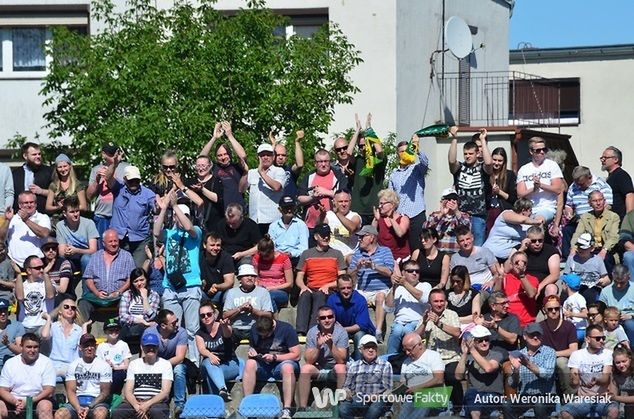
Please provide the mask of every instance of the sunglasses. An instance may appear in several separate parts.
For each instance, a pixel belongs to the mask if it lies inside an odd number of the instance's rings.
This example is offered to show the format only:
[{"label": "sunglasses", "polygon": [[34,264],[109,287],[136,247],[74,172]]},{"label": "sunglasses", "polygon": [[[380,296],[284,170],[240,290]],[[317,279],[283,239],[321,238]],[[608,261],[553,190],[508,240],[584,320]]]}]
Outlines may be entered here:
[{"label": "sunglasses", "polygon": [[530,242],[533,244],[539,243],[543,243],[544,241],[544,239],[530,239]]},{"label": "sunglasses", "polygon": [[591,318],[593,318],[597,316],[598,315],[600,314],[598,313],[588,313],[588,317]]},{"label": "sunglasses", "polygon": [[336,153],[337,152],[341,152],[347,150],[348,147],[346,146],[342,146],[344,147],[335,148]]},{"label": "sunglasses", "polygon": [[559,306],[555,307],[546,308],[546,310],[549,312],[555,312],[560,311],[561,307]]},{"label": "sunglasses", "polygon": [[418,273],[416,274],[420,273],[420,269],[404,269],[405,272],[410,273]]},{"label": "sunglasses", "polygon": [[334,319],[334,315],[325,315],[321,316],[318,316],[319,320],[327,320]]},{"label": "sunglasses", "polygon": [[200,313],[199,315],[201,319],[209,318],[213,317],[214,313],[212,312],[208,312],[204,313]]},{"label": "sunglasses", "polygon": [[539,154],[540,153],[546,153],[548,150],[548,148],[544,147],[542,148],[532,149],[533,153]]},{"label": "sunglasses", "polygon": [[174,170],[176,169],[176,165],[162,165],[162,168],[165,170]]},{"label": "sunglasses", "polygon": [[490,340],[490,338],[488,337],[485,337],[481,338],[476,338],[474,339],[476,343],[489,342]]},{"label": "sunglasses", "polygon": [[593,339],[597,342],[602,342],[606,340],[606,336],[588,336]]},{"label": "sunglasses", "polygon": [[44,269],[44,265],[40,265],[36,266],[31,266],[28,268],[32,269],[37,270],[42,270]]},{"label": "sunglasses", "polygon": [[69,309],[73,311],[76,311],[77,310],[77,306],[73,306],[66,304],[65,305],[64,303],[63,308],[67,310]]}]

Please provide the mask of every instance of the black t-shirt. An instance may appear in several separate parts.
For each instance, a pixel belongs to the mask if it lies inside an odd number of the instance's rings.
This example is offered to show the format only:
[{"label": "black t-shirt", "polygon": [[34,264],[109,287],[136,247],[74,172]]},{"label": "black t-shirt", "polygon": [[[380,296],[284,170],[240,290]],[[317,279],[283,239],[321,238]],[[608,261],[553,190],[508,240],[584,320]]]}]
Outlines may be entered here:
[{"label": "black t-shirt", "polygon": [[196,334],[202,338],[205,344],[205,348],[217,356],[223,361],[229,361],[234,355],[233,344],[231,338],[224,338],[220,327],[219,327],[215,336],[211,336],[204,327],[201,327]]},{"label": "black t-shirt", "polygon": [[422,249],[419,254],[417,262],[418,262],[420,269],[420,275],[419,277],[421,282],[425,282],[430,284],[432,288],[439,284],[440,282],[442,270],[442,262],[446,253],[442,251],[438,251],[438,253],[435,259],[431,261],[426,258],[425,252]]},{"label": "black t-shirt", "polygon": [[630,175],[623,169],[619,167],[608,175],[607,182],[612,189],[613,197],[613,204],[611,210],[619,215],[619,216],[622,221],[626,213],[625,200],[627,193],[634,193],[634,186]]},{"label": "black t-shirt", "polygon": [[221,179],[223,184],[224,209],[226,209],[229,204],[233,203],[237,203],[243,206],[245,205],[244,197],[240,192],[239,187],[240,179],[245,173],[244,168],[240,165],[232,162],[228,166],[224,167],[217,163],[214,164],[213,169],[213,176]]},{"label": "black t-shirt", "polygon": [[251,330],[250,337],[250,346],[254,348],[259,354],[275,354],[277,355],[289,353],[289,349],[300,344],[299,343],[297,333],[292,325],[285,322],[277,320],[272,335],[263,339],[256,331],[254,326]]},{"label": "black t-shirt", "polygon": [[451,310],[457,313],[459,317],[468,316],[472,314],[472,304],[473,300],[478,293],[478,292],[471,288],[468,290],[459,298],[454,294],[453,290],[445,292],[447,297],[447,309]]},{"label": "black t-shirt", "polygon": [[[200,190],[194,191],[203,199],[203,205],[199,208],[196,209],[196,224],[198,225],[206,231],[210,231],[216,226],[218,222],[224,215],[224,185],[222,181],[219,177],[213,176],[205,182],[203,186],[208,190],[217,194],[218,198],[218,202],[213,202],[206,197]],[[190,189],[192,185],[200,184],[197,178],[187,179],[186,184]]]},{"label": "black t-shirt", "polygon": [[[528,261],[527,264],[526,273],[537,277],[538,281],[541,282],[551,273],[548,266],[548,261],[551,256],[559,253],[555,247],[544,242],[541,252],[537,253],[531,252],[529,248],[526,251]],[[517,245],[514,249],[519,249],[522,245]]]},{"label": "black t-shirt", "polygon": [[461,162],[458,170],[454,175],[454,183],[459,199],[459,207],[460,211],[465,212],[472,216],[484,216],[486,212],[485,181],[487,176],[481,163],[477,163],[473,166],[468,166]]},{"label": "black t-shirt", "polygon": [[252,220],[248,218],[244,218],[243,222],[237,230],[233,230],[227,225],[225,220],[223,218],[217,225],[217,231],[222,240],[222,247],[230,256],[237,252],[241,252],[251,248],[256,245],[261,238],[261,234],[257,224]]},{"label": "black t-shirt", "polygon": [[223,275],[235,272],[233,260],[230,254],[221,249],[221,251],[216,258],[213,263],[209,263],[203,252],[201,252],[200,264],[201,278],[203,285],[203,289],[206,293],[213,284],[222,284],[224,281]]}]

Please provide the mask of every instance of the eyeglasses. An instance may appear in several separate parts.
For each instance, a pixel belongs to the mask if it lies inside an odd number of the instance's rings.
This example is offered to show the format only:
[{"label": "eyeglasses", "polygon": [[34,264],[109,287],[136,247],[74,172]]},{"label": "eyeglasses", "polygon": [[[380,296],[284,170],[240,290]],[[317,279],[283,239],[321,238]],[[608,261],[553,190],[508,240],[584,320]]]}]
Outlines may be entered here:
[{"label": "eyeglasses", "polygon": [[176,165],[162,165],[163,170],[174,170],[176,169]]},{"label": "eyeglasses", "polygon": [[67,310],[69,309],[73,311],[76,311],[77,310],[77,306],[73,306],[66,304],[65,305],[64,303],[63,308]]},{"label": "eyeglasses", "polygon": [[31,266],[28,268],[32,269],[37,270],[42,270],[44,269],[44,265],[40,265],[36,266]]},{"label": "eyeglasses", "polygon": [[324,315],[322,316],[318,316],[319,320],[327,320],[334,319],[335,316],[333,315]]},{"label": "eyeglasses", "polygon": [[214,313],[212,312],[206,312],[204,313],[200,313],[199,315],[201,319],[203,319],[213,317]]},{"label": "eyeglasses", "polygon": [[488,337],[483,337],[481,338],[476,338],[474,339],[476,343],[489,342],[490,338]]},{"label": "eyeglasses", "polygon": [[207,164],[205,165],[196,165],[195,168],[198,169],[203,169],[203,170],[208,168],[211,166]]},{"label": "eyeglasses", "polygon": [[378,206],[381,207],[385,205],[391,204],[391,202],[379,202]]},{"label": "eyeglasses", "polygon": [[616,156],[602,156],[598,159],[603,160],[604,160],[612,158],[616,158]]},{"label": "eyeglasses", "polygon": [[347,146],[343,146],[341,147],[335,148],[335,151],[339,153],[340,152],[347,150]]},{"label": "eyeglasses", "polygon": [[539,243],[543,243],[544,241],[543,237],[542,239],[530,239],[530,242],[533,244]]},{"label": "eyeglasses", "polygon": [[404,269],[405,272],[410,273],[416,273],[416,274],[420,273],[420,269]]},{"label": "eyeglasses", "polygon": [[588,317],[591,318],[593,318],[599,315],[599,313],[588,313]]},{"label": "eyeglasses", "polygon": [[561,307],[559,306],[555,307],[550,307],[545,309],[549,312],[556,312],[560,311]]},{"label": "eyeglasses", "polygon": [[519,260],[517,260],[512,263],[514,264],[527,264],[527,260],[521,259]]},{"label": "eyeglasses", "polygon": [[404,352],[409,352],[413,351],[416,347],[422,344],[422,342],[419,342],[417,343],[410,348],[407,348],[403,347]]},{"label": "eyeglasses", "polygon": [[532,152],[536,154],[545,153],[548,151],[548,148],[544,147],[542,148],[536,148],[532,149]]},{"label": "eyeglasses", "polygon": [[503,302],[499,302],[493,303],[496,305],[508,305],[510,304],[509,301],[501,301]]},{"label": "eyeglasses", "polygon": [[55,247],[49,247],[44,249],[44,252],[50,252],[52,251],[57,252],[57,248]]},{"label": "eyeglasses", "polygon": [[606,340],[606,336],[589,336],[590,338],[595,340],[597,342],[602,342]]},{"label": "eyeglasses", "polygon": [[315,160],[315,163],[319,164],[320,163],[324,164],[326,163],[330,163],[330,160]]}]

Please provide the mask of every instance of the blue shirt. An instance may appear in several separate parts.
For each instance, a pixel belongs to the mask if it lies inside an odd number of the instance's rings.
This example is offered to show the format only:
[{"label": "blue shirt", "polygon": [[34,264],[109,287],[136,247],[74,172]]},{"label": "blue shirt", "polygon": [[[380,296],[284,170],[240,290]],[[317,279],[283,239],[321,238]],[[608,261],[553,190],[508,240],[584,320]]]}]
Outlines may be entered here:
[{"label": "blue shirt", "polygon": [[275,245],[276,250],[290,254],[291,257],[299,257],[303,251],[308,249],[308,241],[309,231],[304,221],[300,220],[298,217],[294,217],[287,228],[286,228],[282,219],[279,219],[270,224],[268,233]]},{"label": "blue shirt", "polygon": [[175,332],[165,340],[163,340],[158,330],[158,325],[146,329],[142,335],[153,334],[157,336],[159,341],[159,345],[157,353],[158,357],[168,360],[176,355],[177,346],[188,346],[188,336],[187,332],[184,328],[179,326],[176,332]]},{"label": "blue shirt", "polygon": [[634,286],[632,282],[628,282],[627,288],[623,290],[618,289],[612,284],[602,289],[598,299],[603,302],[609,307],[610,306],[617,307],[623,314],[634,314]]},{"label": "blue shirt", "polygon": [[425,209],[424,193],[425,187],[425,176],[427,172],[429,163],[427,156],[421,148],[418,154],[418,162],[409,165],[405,167],[397,167],[390,176],[389,183],[389,187],[398,193],[400,201],[398,212],[412,218],[426,210]]},{"label": "blue shirt", "polygon": [[[202,239],[202,231],[200,227],[194,226],[197,235],[194,239],[187,231],[178,228],[164,229],[166,248],[165,252],[166,262],[166,267],[163,282],[164,289],[171,288],[171,285],[168,279],[168,274],[180,269],[186,281],[186,287],[201,286],[201,277],[200,266],[198,262],[200,258],[200,250]],[[179,260],[180,241],[184,235],[185,239],[183,244],[184,248],[181,252]]]},{"label": "blue shirt", "polygon": [[133,242],[142,241],[149,237],[150,231],[149,218],[154,207],[155,199],[155,194],[149,189],[141,185],[139,190],[134,194],[122,183],[117,180],[113,187],[112,192],[114,197],[112,218],[110,226],[117,231],[120,239],[128,235],[128,239]]},{"label": "blue shirt", "polygon": [[74,324],[70,334],[65,336],[60,322],[54,322],[51,326],[52,349],[49,357],[55,365],[61,364],[69,364],[79,357],[79,341],[82,334],[82,329],[79,325]]},{"label": "blue shirt", "polygon": [[575,214],[580,216],[592,210],[588,200],[590,193],[596,190],[602,192],[606,202],[606,204],[611,206],[613,203],[613,198],[612,189],[603,178],[592,176],[592,182],[584,191],[575,183],[572,184],[567,192],[566,205],[574,209]]},{"label": "blue shirt", "polygon": [[[379,291],[391,288],[391,279],[368,267],[363,267],[357,271],[357,289],[365,291]],[[385,267],[393,271],[394,265],[394,258],[390,249],[387,247],[379,245],[373,254],[369,255],[367,251],[364,251],[359,248],[353,253],[350,263],[350,269],[356,269],[358,263],[360,259],[370,259],[375,265]]]},{"label": "blue shirt", "polygon": [[[15,321],[7,320],[7,324],[3,333],[2,336],[7,335],[9,342],[14,342],[16,338],[24,335],[25,331],[24,327],[21,322]],[[13,357],[15,354],[0,340],[0,370],[4,364],[4,360],[6,356]]]},{"label": "blue shirt", "polygon": [[97,290],[106,292],[109,294],[120,289],[124,282],[128,280],[129,276],[132,271],[136,267],[133,259],[130,253],[126,250],[120,249],[114,258],[109,268],[106,266],[103,255],[105,250],[101,249],[92,255],[83,275],[83,279],[93,279]]},{"label": "blue shirt", "polygon": [[356,325],[360,326],[360,330],[368,334],[374,335],[377,332],[375,326],[370,319],[369,312],[366,299],[358,292],[354,290],[349,301],[345,301],[339,293],[334,293],[329,296],[326,304],[334,310],[335,317],[338,323],[345,327]]},{"label": "blue shirt", "polygon": [[521,365],[519,369],[520,390],[520,394],[524,394],[535,395],[552,393],[555,389],[555,374],[556,354],[554,349],[549,346],[541,345],[536,352],[532,356],[528,354],[527,348],[521,349],[521,352],[527,356],[531,362],[538,366],[539,370],[539,375],[535,374],[525,366]]}]

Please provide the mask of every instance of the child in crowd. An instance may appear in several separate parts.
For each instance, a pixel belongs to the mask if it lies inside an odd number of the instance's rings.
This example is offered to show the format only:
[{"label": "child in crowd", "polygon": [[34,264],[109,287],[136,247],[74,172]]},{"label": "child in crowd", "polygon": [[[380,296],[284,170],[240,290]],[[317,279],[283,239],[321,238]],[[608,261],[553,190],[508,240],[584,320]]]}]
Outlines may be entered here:
[{"label": "child in crowd", "polygon": [[585,339],[585,333],[587,325],[587,314],[586,299],[578,292],[581,285],[581,277],[573,272],[562,276],[564,294],[568,295],[563,304],[563,312],[565,319],[571,321],[575,326],[577,334],[577,340],[581,342]]},{"label": "child in crowd", "polygon": [[629,341],[623,327],[619,324],[620,320],[620,311],[615,307],[611,306],[606,308],[603,314],[606,339],[604,347],[607,349],[613,350],[616,346],[620,344],[630,349]]},{"label": "child in crowd", "polygon": [[121,327],[116,318],[111,318],[104,325],[104,332],[106,335],[106,341],[98,345],[96,355],[101,359],[107,362],[113,368],[111,394],[121,394],[125,380],[129,363],[132,356],[127,342],[118,339]]}]

